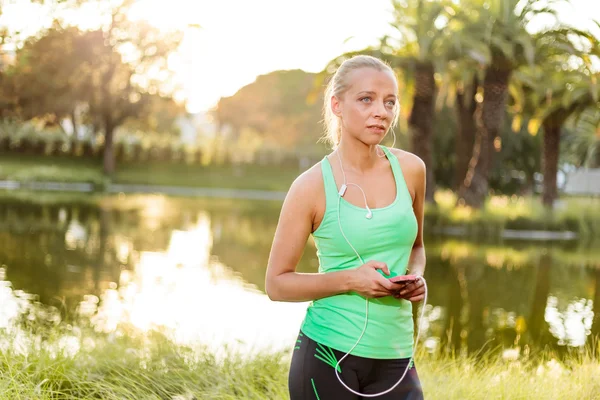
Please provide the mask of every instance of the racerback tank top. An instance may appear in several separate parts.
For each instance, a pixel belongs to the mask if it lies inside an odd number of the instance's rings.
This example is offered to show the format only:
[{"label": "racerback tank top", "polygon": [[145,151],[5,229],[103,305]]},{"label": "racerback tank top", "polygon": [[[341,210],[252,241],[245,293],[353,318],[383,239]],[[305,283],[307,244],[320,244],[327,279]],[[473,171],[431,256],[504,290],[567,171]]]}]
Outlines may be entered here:
[{"label": "racerback tank top", "polygon": [[[399,161],[387,148],[381,146],[390,163],[396,186],[396,198],[390,205],[380,208],[371,209],[373,215],[371,219],[366,218],[366,209],[352,204],[343,198],[339,199],[341,224],[345,235],[365,262],[375,260],[387,263],[392,276],[405,274],[418,229],[417,221],[412,206],[412,198],[408,190]],[[368,323],[364,335],[351,354],[360,357],[383,359],[406,358],[412,356],[413,336],[412,304],[408,301],[388,296],[369,300]],[[365,318],[365,298],[353,291],[316,300],[310,303],[301,327],[303,333],[315,341],[343,352],[348,352],[356,342],[363,330]],[[321,163],[326,199],[326,207],[322,222],[313,234],[319,261],[319,272],[324,273],[360,267],[361,262],[340,232],[337,213],[338,201],[338,190],[328,158],[324,157]]]}]

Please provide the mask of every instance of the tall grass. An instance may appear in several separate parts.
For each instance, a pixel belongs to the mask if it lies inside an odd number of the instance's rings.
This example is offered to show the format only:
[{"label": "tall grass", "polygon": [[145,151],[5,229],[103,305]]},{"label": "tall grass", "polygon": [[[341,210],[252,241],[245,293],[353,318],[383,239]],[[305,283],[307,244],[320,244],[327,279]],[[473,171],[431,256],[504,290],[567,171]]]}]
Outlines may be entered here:
[{"label": "tall grass", "polygon": [[[289,351],[270,351],[245,356],[231,351],[219,356],[207,348],[177,345],[160,333],[121,332],[120,334],[101,334],[88,330],[54,328],[54,333],[43,334],[20,331],[0,334],[0,399],[178,399],[288,399],[287,382]],[[475,357],[462,355],[430,354],[422,349],[417,356],[416,364],[427,399],[600,399],[600,365],[593,351],[575,352],[561,361],[547,353],[534,357],[519,355],[504,356],[500,355]]]},{"label": "tall grass", "polygon": [[106,335],[90,333],[83,335],[68,334],[61,338],[55,336],[42,342],[37,334],[30,337],[16,336],[4,341],[0,358],[0,399],[192,399],[250,399],[285,398],[284,354],[275,352],[245,357],[238,353],[231,352],[222,357],[217,357],[207,349],[195,349],[173,343],[164,335],[155,332],[150,334]]},{"label": "tall grass", "polygon": [[423,357],[419,367],[426,398],[437,399],[594,399],[600,398],[600,382],[597,378],[600,373],[600,365],[592,350],[573,354],[560,362],[549,353],[542,354],[534,358],[517,358],[496,356],[477,358],[463,356],[453,357],[446,355]]}]

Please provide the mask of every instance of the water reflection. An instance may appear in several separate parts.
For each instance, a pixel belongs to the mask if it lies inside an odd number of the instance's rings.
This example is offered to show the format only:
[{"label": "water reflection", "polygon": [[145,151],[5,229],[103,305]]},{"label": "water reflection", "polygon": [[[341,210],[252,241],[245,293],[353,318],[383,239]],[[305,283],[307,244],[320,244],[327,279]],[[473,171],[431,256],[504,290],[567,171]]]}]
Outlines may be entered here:
[{"label": "water reflection", "polygon": [[[6,200],[0,200],[0,266],[0,329],[19,319],[27,301],[35,300],[56,307],[63,319],[73,319],[78,313],[90,319],[99,331],[113,331],[123,322],[143,330],[160,328],[181,343],[199,341],[219,348],[226,342],[244,347],[287,346],[293,342],[306,307],[306,303],[272,303],[264,294],[264,273],[279,211],[278,203],[206,201],[175,199],[162,196],[117,196],[86,203],[54,203],[43,205]],[[600,252],[594,247],[552,244],[504,243],[491,245],[457,240],[427,238],[428,263],[426,276],[430,290],[423,335],[426,347],[433,351],[478,352],[482,347],[504,349],[581,346],[600,330],[600,319],[593,306],[600,303]],[[302,256],[300,271],[316,271],[317,261],[312,243]]]},{"label": "water reflection", "polygon": [[97,299],[89,298],[81,305],[96,327],[107,332],[114,331],[119,323],[129,323],[142,330],[156,329],[167,330],[176,341],[184,343],[202,342],[218,349],[225,344],[241,344],[259,348],[274,346],[281,347],[290,344],[296,333],[295,328],[307,304],[297,304],[290,306],[270,302],[266,296],[211,256],[212,234],[209,216],[202,212],[198,217],[196,225],[185,231],[174,230],[165,252],[141,252],[139,261],[131,271],[123,271],[118,286],[107,290],[102,294],[100,305],[96,310]]}]

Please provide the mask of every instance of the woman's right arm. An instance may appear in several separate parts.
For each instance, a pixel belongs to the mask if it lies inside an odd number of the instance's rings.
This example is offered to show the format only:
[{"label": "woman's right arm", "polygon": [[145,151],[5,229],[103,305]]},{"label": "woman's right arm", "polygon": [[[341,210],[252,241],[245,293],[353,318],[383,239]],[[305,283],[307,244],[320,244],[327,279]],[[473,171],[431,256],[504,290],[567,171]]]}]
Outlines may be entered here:
[{"label": "woman's right arm", "polygon": [[266,274],[266,292],[271,300],[292,302],[309,301],[353,291],[368,297],[380,297],[389,295],[398,287],[378,273],[377,268],[389,275],[388,267],[382,262],[371,261],[356,269],[323,273],[299,273],[295,271],[312,229],[316,208],[316,199],[320,198],[318,191],[319,180],[314,169],[301,175],[292,185],[284,201],[273,241]]}]

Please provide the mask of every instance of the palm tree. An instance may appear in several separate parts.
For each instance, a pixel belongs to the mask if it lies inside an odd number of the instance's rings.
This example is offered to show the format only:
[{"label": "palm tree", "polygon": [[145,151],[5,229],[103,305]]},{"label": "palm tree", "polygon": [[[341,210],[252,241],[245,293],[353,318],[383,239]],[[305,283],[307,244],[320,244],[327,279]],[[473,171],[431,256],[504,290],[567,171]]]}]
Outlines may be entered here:
[{"label": "palm tree", "polygon": [[548,105],[540,110],[539,114],[541,119],[544,133],[543,148],[543,186],[542,201],[545,206],[551,208],[558,196],[556,180],[557,176],[560,148],[560,137],[563,126],[570,117],[577,116],[586,111],[600,108],[600,87],[592,85],[592,81],[600,79],[600,74],[589,75],[578,71],[572,71],[567,74],[562,74],[562,79],[553,80],[551,85],[547,90],[546,100]]},{"label": "palm tree", "polygon": [[[468,26],[462,36],[481,39],[487,46],[487,51],[476,56],[486,62],[482,85],[482,91],[475,115],[477,133],[467,174],[459,191],[459,202],[479,209],[483,204],[488,192],[490,171],[495,151],[494,141],[498,137],[504,121],[509,91],[509,84],[514,71],[523,65],[532,65],[535,61],[535,40],[525,29],[533,17],[541,13],[555,13],[550,7],[539,7],[539,2],[532,0],[521,1],[517,0],[468,0],[463,3],[463,12],[467,14],[465,18],[473,20],[473,24]],[[550,0],[546,4],[555,2]]]},{"label": "palm tree", "polygon": [[449,34],[448,23],[456,13],[456,7],[452,2],[432,0],[393,0],[392,4],[394,9],[392,26],[400,35],[395,44],[391,46],[384,41],[383,53],[392,58],[393,64],[403,67],[406,73],[412,77],[412,106],[408,119],[408,125],[411,136],[412,151],[423,160],[427,168],[426,202],[434,203],[435,183],[432,152],[433,142],[433,126],[435,119],[435,106],[438,87],[435,77],[436,71],[441,72],[445,63],[444,52],[447,47]]},{"label": "palm tree", "polygon": [[[536,133],[540,126],[543,128],[543,150],[542,154],[543,184],[542,203],[551,209],[558,196],[557,183],[557,176],[559,161],[561,134],[564,124],[570,120],[576,120],[576,135],[584,137],[593,137],[597,124],[591,123],[600,108],[600,73],[592,71],[589,63],[590,57],[600,55],[600,42],[590,34],[572,29],[556,30],[552,36],[541,36],[539,40],[539,53],[543,61],[534,68],[524,69],[517,74],[517,79],[523,87],[521,93],[528,93],[535,110],[529,124],[529,133]],[[573,34],[587,42],[585,52],[578,51],[570,38]],[[561,44],[560,48],[570,50],[567,52],[558,49],[556,44]],[[576,68],[568,66],[576,64]]]},{"label": "palm tree", "polygon": [[385,59],[395,70],[401,70],[402,74],[407,82],[407,92],[412,94],[411,109],[408,119],[412,151],[423,160],[427,168],[426,202],[434,203],[435,183],[432,152],[436,96],[438,88],[435,77],[436,71],[441,71],[445,62],[444,53],[449,35],[448,24],[456,12],[456,6],[449,0],[392,0],[394,21],[390,24],[399,36],[394,38],[389,36],[382,37],[378,46],[344,54],[331,61],[318,77],[317,84],[320,84],[325,75],[331,72],[346,59],[357,54],[368,54]]},{"label": "palm tree", "polygon": [[596,107],[592,107],[581,113],[577,118],[573,118],[570,125],[570,130],[560,142],[564,142],[564,146],[562,146],[561,157],[564,161],[577,167],[596,168],[600,167],[600,105]]}]

